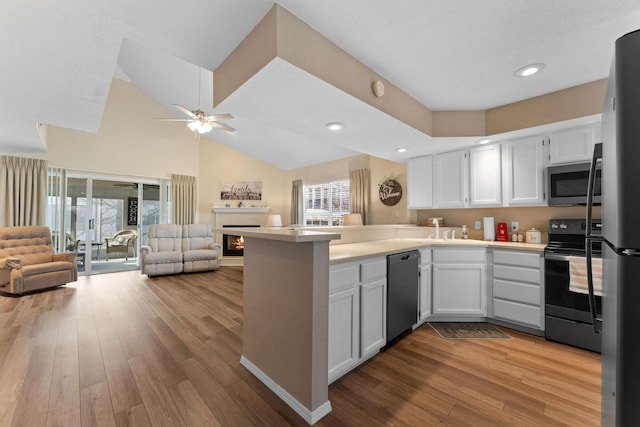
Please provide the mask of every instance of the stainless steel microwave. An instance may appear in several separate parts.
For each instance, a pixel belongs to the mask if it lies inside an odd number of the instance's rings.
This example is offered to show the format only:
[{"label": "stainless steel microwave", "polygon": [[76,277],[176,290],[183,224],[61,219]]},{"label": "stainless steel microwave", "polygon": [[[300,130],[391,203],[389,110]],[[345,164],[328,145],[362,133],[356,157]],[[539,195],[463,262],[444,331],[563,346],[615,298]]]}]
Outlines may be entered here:
[{"label": "stainless steel microwave", "polygon": [[[590,162],[553,166],[547,167],[548,203],[549,206],[560,206],[583,205],[587,205],[587,192],[590,167]],[[596,169],[596,177],[594,187],[594,205],[601,205],[601,169]]]}]

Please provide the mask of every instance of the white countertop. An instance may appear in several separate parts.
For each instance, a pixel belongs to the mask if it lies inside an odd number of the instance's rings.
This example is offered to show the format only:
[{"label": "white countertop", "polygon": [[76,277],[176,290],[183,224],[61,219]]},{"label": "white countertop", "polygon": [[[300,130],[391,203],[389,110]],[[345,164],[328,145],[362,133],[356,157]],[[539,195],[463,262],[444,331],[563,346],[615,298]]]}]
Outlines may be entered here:
[{"label": "white countertop", "polygon": [[447,240],[441,239],[404,238],[400,239],[379,240],[356,243],[333,245],[330,246],[330,263],[335,264],[352,261],[363,258],[379,255],[385,255],[410,250],[432,247],[463,247],[496,248],[534,251],[543,252],[545,245],[541,244],[520,243],[474,240],[452,239]]},{"label": "white countertop", "polygon": [[314,231],[306,229],[279,227],[256,227],[246,228],[240,227],[236,227],[223,228],[215,229],[214,232],[229,234],[231,231],[247,237],[293,242],[302,242],[327,241],[340,239],[340,234],[328,232]]}]

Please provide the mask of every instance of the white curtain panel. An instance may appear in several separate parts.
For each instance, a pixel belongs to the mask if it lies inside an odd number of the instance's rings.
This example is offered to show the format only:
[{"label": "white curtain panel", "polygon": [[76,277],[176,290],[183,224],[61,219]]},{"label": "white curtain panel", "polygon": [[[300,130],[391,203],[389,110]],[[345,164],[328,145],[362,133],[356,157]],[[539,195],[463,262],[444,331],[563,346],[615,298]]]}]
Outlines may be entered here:
[{"label": "white curtain panel", "polygon": [[197,204],[197,182],[196,177],[176,174],[172,174],[172,216],[174,224],[183,225],[187,225],[195,223],[196,210]]},{"label": "white curtain panel", "polygon": [[47,166],[45,160],[7,156],[0,156],[0,199],[4,205],[0,210],[0,226],[14,226],[45,225],[46,207],[46,192]]},{"label": "white curtain panel", "polygon": [[350,199],[350,213],[359,213],[362,218],[362,224],[366,225],[368,220],[370,193],[370,172],[368,168],[350,170],[349,175]]}]

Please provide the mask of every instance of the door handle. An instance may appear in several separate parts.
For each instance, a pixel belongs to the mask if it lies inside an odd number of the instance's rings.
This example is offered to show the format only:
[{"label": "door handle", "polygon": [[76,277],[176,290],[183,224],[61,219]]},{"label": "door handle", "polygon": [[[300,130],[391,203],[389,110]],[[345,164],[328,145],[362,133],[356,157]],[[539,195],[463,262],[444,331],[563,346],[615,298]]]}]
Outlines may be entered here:
[{"label": "door handle", "polygon": [[94,225],[95,221],[94,219],[90,219],[89,222],[89,229],[92,230],[94,229]]}]

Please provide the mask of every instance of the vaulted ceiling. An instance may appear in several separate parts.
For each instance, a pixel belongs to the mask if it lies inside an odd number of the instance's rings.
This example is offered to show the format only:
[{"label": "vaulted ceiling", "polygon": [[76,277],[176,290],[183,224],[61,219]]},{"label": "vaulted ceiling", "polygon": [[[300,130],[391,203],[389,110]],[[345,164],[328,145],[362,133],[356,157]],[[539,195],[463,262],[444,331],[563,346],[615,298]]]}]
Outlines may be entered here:
[{"label": "vaulted ceiling", "polygon": [[[431,110],[483,110],[604,78],[608,75],[615,38],[640,27],[640,0],[494,0],[482,2],[470,0],[390,1],[380,0],[337,0],[309,1],[281,0],[277,2],[370,69]],[[175,103],[214,112],[212,98],[212,74],[275,4],[266,0],[240,0],[130,1],[90,2],[74,0],[34,1],[6,0],[0,6],[0,152],[38,152],[46,149],[37,129],[38,123],[91,132],[97,132],[113,76],[129,80],[175,115],[181,114],[171,106]],[[364,152],[399,161],[386,153],[393,145],[392,138],[423,139],[425,147],[443,143],[406,125],[286,63],[279,62],[220,105],[236,116],[232,124],[238,131],[232,135],[214,130],[206,136],[285,169]],[[307,126],[309,114],[328,118],[328,111],[346,115],[335,120],[349,122],[353,115],[364,119],[345,136],[334,137]],[[544,71],[529,79],[515,78],[514,71],[525,64],[546,63]],[[288,90],[272,74],[278,70],[295,80],[297,91]],[[302,96],[318,101],[306,111],[289,107]],[[341,109],[323,109],[323,105],[341,105]]]}]

